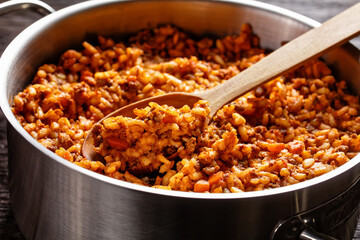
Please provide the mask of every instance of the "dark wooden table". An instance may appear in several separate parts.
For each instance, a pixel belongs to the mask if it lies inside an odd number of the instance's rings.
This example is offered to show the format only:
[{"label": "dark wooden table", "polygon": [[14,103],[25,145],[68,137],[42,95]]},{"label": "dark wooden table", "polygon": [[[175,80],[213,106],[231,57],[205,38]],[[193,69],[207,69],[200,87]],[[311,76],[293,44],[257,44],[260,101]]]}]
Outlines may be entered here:
[{"label": "dark wooden table", "polygon": [[[8,178],[7,159],[6,123],[6,121],[1,111],[0,112],[0,239],[25,239],[18,228],[15,220],[13,216],[9,200]],[[359,2],[359,0],[343,0],[339,1],[333,0],[265,0],[261,1],[264,2],[282,7],[299,13],[321,22],[322,22],[354,4]],[[18,34],[27,26],[41,17],[37,14],[26,10],[21,12],[14,12],[0,17],[0,55],[14,37]],[[43,0],[57,10],[76,3],[83,2],[80,0]],[[354,240],[360,240],[360,221],[359,221],[356,232],[354,236]],[[360,49],[360,38],[358,37],[351,42]]]}]

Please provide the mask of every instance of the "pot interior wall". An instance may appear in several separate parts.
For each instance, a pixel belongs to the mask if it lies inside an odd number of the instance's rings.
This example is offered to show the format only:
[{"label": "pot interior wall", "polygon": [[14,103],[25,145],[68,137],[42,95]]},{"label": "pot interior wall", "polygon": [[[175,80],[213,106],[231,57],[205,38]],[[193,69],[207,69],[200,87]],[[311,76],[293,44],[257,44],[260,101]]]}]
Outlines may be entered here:
[{"label": "pot interior wall", "polygon": [[[74,15],[70,12],[61,11],[55,14],[61,15],[61,21],[50,21],[50,23],[45,20],[38,22],[36,30],[38,34],[18,49],[20,59],[13,66],[9,73],[15,81],[8,82],[8,100],[23,88],[32,78],[37,67],[48,61],[56,63],[61,53],[70,48],[80,48],[83,40],[92,38],[96,35],[110,36],[118,39],[145,28],[154,27],[160,24],[173,24],[188,32],[199,36],[210,35],[224,36],[230,34],[235,34],[239,32],[242,23],[251,23],[256,34],[260,35],[261,47],[268,49],[277,49],[283,41],[288,41],[311,28],[303,23],[271,11],[259,9],[249,6],[239,6],[234,3],[195,1],[190,2],[178,1],[135,1],[133,2],[109,3],[102,6],[80,11]],[[360,89],[360,73],[358,62],[351,61],[347,54],[340,51],[342,56],[339,62],[338,51],[328,59],[338,70],[338,74],[344,74],[354,80],[350,83],[356,85],[355,89]],[[351,69],[347,63],[352,62]],[[341,63],[346,61],[346,65]],[[18,71],[20,69],[25,71]]]},{"label": "pot interior wall", "polygon": [[288,41],[310,28],[304,24],[273,12],[257,9],[247,6],[239,7],[232,3],[227,3],[196,1],[191,2],[177,1],[136,1],[132,2],[108,3],[103,6],[79,11],[74,15],[70,12],[61,11],[54,14],[62,15],[60,21],[44,20],[37,22],[37,27],[33,29],[36,33],[29,41],[16,49],[20,59],[10,68],[7,97],[11,102],[12,96],[23,89],[32,79],[37,67],[46,62],[56,63],[61,53],[70,48],[80,48],[83,39],[93,39],[95,34],[114,37],[118,39],[145,28],[170,23],[188,32],[199,36],[210,35],[224,36],[228,34],[237,34],[240,30],[241,24],[246,22],[251,23],[256,33],[260,36],[262,48],[277,49],[283,41]]}]

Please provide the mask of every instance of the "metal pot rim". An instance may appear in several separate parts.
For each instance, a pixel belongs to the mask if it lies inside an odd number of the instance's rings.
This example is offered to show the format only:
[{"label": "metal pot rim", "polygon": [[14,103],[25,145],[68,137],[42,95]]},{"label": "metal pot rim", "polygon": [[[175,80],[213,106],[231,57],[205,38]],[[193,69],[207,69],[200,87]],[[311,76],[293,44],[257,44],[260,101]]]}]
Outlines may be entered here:
[{"label": "metal pot rim", "polygon": [[[21,56],[20,47],[29,41],[45,28],[48,28],[57,22],[63,19],[87,10],[119,2],[134,2],[130,0],[117,0],[119,1],[110,0],[81,2],[80,3],[64,8],[41,19],[31,25],[19,34],[9,45],[5,50],[0,59],[0,64],[2,71],[0,71],[0,79],[2,79],[0,93],[0,106],[7,120],[16,130],[20,134],[37,149],[46,155],[51,159],[71,169],[103,182],[132,190],[174,197],[202,199],[235,199],[254,198],[266,196],[282,194],[303,189],[320,184],[328,180],[344,174],[352,168],[360,163],[360,156],[358,155],[350,161],[336,169],[330,172],[312,179],[288,186],[272,189],[259,191],[225,194],[209,194],[189,192],[171,191],[147,187],[111,178],[76,165],[60,157],[53,152],[44,147],[28,134],[16,119],[11,110],[7,93],[7,88],[5,79],[9,77],[6,70],[10,68],[12,63]],[[318,27],[320,23],[295,12],[265,3],[255,1],[237,0],[211,0],[214,2],[229,4],[234,4],[238,6],[250,7],[279,14],[302,23],[310,27]]]}]

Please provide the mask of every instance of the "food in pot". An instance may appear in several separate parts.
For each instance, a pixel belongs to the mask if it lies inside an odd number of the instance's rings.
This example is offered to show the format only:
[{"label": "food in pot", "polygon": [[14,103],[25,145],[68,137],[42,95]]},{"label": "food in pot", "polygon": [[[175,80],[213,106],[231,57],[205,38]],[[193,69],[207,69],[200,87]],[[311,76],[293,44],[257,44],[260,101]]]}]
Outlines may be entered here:
[{"label": "food in pot", "polygon": [[83,43],[83,50],[68,50],[61,57],[58,64],[45,64],[39,68],[33,82],[14,98],[12,110],[24,129],[44,146],[67,160],[88,169],[115,178],[143,185],[173,190],[220,193],[250,191],[274,188],[301,182],[326,173],[346,163],[360,151],[360,109],[358,97],[350,94],[344,81],[335,80],[329,68],[320,60],[311,61],[294,71],[260,86],[220,109],[209,126],[203,120],[209,110],[205,102],[179,109],[153,104],[147,108],[136,110],[137,119],[118,117],[104,121],[97,150],[105,156],[105,163],[85,159],[81,154],[82,142],[93,124],[111,112],[129,103],[148,97],[175,91],[191,92],[211,88],[230,78],[263,58],[267,52],[259,46],[259,39],[248,24],[244,24],[239,34],[217,39],[207,38],[196,39],[172,26],[163,26],[153,29],[144,30],[124,42],[116,43],[110,38],[99,37],[98,44]]},{"label": "food in pot", "polygon": [[99,127],[94,128],[95,140],[99,146],[95,149],[105,158],[106,162],[113,163],[114,170],[123,172],[128,171],[136,175],[153,173],[160,174],[169,173],[168,176],[175,173],[173,169],[176,160],[181,159],[189,159],[194,155],[198,145],[197,141],[203,133],[207,124],[206,119],[210,111],[206,101],[200,101],[195,104],[193,109],[186,105],[179,109],[166,105],[161,106],[153,102],[149,104],[150,106],[143,109],[135,109],[136,119],[122,116],[113,117],[105,119]]}]

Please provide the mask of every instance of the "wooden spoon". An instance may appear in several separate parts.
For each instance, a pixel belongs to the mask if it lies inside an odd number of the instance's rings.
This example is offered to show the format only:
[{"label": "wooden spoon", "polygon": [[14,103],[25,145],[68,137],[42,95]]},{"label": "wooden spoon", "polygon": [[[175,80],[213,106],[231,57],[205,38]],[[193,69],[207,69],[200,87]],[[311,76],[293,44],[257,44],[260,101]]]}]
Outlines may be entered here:
[{"label": "wooden spoon", "polygon": [[257,86],[282,74],[298,67],[306,61],[320,56],[325,52],[342,44],[354,37],[360,32],[360,2],[350,8],[322,24],[320,27],[312,29],[273,52],[257,63],[228,80],[221,84],[209,90],[190,93],[183,93],[177,92],[149,98],[130,104],[115,111],[105,117],[92,127],[86,138],[83,145],[82,152],[85,158],[96,161],[103,160],[102,156],[95,152],[93,130],[94,128],[99,127],[100,122],[107,118],[122,115],[128,117],[134,117],[133,109],[138,108],[143,108],[147,106],[149,102],[155,102],[161,105],[165,104],[179,108],[185,105],[192,107],[194,103],[201,99],[207,100],[211,109],[210,120],[221,107]]}]

